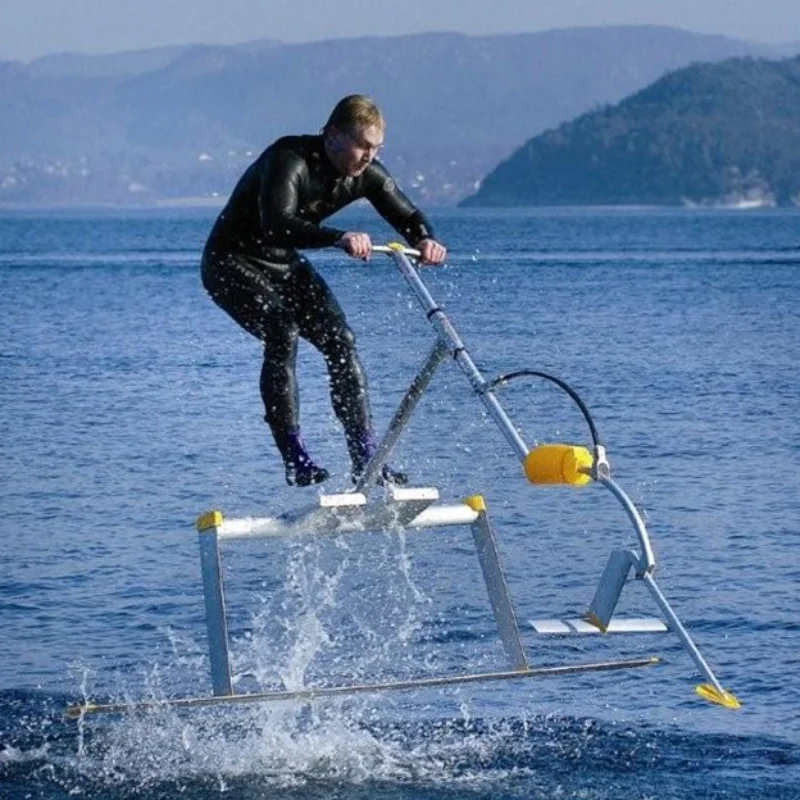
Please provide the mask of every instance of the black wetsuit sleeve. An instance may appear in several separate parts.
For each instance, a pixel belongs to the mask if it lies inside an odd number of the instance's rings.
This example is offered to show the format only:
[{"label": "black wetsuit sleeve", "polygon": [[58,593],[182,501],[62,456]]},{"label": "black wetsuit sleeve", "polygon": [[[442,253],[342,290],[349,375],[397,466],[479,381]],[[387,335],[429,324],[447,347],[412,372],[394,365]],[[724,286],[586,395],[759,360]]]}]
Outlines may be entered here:
[{"label": "black wetsuit sleeve", "polygon": [[433,228],[426,217],[397,186],[394,180],[380,163],[373,162],[367,196],[369,200],[378,212],[396,231],[402,235],[411,246],[415,246],[425,238],[436,238]]},{"label": "black wetsuit sleeve", "polygon": [[298,215],[301,182],[307,179],[307,165],[301,156],[289,150],[276,150],[265,162],[262,173],[259,200],[260,223],[266,244],[274,246],[309,249],[333,246],[345,232],[337,229],[321,226]]}]

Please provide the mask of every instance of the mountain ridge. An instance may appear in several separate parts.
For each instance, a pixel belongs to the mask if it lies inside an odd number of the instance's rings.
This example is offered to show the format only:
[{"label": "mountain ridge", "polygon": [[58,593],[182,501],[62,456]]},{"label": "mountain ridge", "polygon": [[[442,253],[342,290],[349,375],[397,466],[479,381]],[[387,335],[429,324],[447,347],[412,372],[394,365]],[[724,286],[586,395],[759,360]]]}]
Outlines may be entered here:
[{"label": "mountain ridge", "polygon": [[128,53],[120,62],[97,56],[106,72],[97,69],[87,78],[74,63],[61,74],[52,74],[56,61],[27,65],[0,61],[0,203],[158,202],[189,196],[209,198],[226,194],[251,159],[280,134],[318,131],[331,107],[342,96],[356,91],[374,95],[388,118],[386,162],[408,194],[420,202],[452,204],[470,194],[487,173],[533,135],[601,105],[617,101],[677,67],[696,61],[718,61],[736,55],[772,53],[771,47],[658,26],[623,26],[477,36],[449,32],[390,37],[363,37],[290,44],[264,39],[238,45],[196,45],[148,52],[137,61]]}]

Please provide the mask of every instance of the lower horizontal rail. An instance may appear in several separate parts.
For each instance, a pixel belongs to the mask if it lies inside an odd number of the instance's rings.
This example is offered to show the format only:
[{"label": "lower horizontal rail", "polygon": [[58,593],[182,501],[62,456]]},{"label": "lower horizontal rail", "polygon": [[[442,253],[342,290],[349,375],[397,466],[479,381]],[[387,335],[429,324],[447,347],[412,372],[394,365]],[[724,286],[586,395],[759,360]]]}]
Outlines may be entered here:
[{"label": "lower horizontal rail", "polygon": [[270,702],[292,700],[307,700],[324,697],[437,687],[492,681],[539,677],[550,677],[651,666],[659,663],[657,656],[644,659],[623,660],[583,664],[537,667],[520,670],[414,679],[410,680],[357,685],[311,688],[292,691],[279,691],[245,694],[220,695],[194,698],[176,698],[136,702],[103,704],[83,703],[74,704],[66,710],[66,717],[76,719],[86,714],[105,713],[120,713],[167,708],[188,708],[239,703]]}]

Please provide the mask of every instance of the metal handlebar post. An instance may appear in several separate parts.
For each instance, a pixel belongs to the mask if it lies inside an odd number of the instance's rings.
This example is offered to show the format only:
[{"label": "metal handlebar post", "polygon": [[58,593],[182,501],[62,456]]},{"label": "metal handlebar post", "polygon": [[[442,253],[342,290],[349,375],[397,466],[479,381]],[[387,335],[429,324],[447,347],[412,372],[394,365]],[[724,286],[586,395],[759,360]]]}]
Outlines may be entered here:
[{"label": "metal handlebar post", "polygon": [[373,251],[390,255],[422,306],[439,339],[467,377],[476,394],[498,426],[520,461],[524,462],[529,450],[501,405],[487,382],[472,360],[465,346],[451,322],[440,306],[435,302],[410,259],[420,257],[419,251],[395,245],[373,247]]}]

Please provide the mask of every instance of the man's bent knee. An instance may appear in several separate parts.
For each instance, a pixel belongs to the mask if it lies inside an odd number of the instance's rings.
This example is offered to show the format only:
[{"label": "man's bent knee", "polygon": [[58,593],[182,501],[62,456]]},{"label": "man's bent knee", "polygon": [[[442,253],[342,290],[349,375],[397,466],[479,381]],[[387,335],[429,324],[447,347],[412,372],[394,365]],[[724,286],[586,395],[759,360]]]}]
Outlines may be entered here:
[{"label": "man's bent knee", "polygon": [[356,337],[352,330],[346,326],[341,326],[326,332],[319,343],[319,348],[326,359],[337,361],[345,360],[353,358],[356,352]]}]

